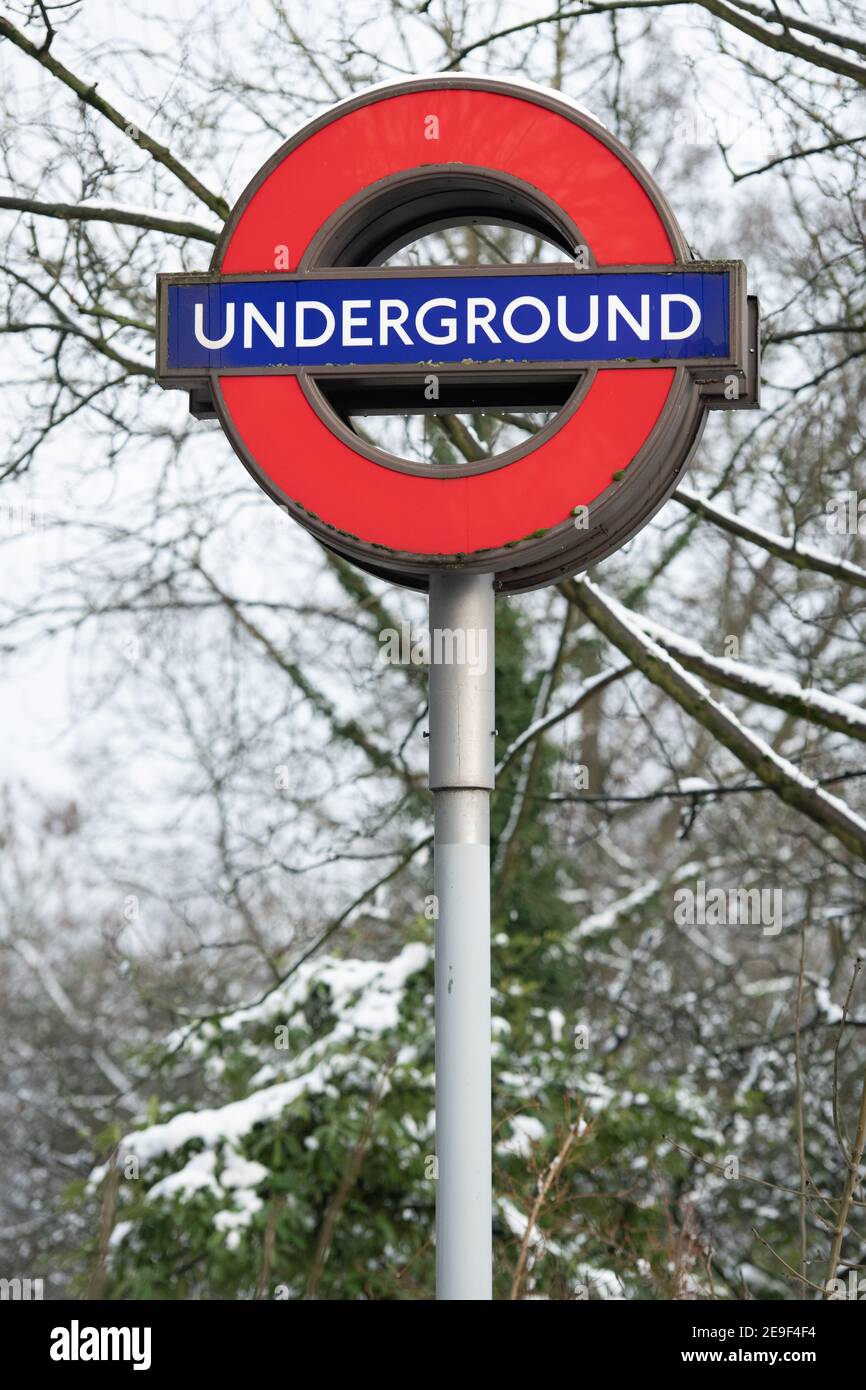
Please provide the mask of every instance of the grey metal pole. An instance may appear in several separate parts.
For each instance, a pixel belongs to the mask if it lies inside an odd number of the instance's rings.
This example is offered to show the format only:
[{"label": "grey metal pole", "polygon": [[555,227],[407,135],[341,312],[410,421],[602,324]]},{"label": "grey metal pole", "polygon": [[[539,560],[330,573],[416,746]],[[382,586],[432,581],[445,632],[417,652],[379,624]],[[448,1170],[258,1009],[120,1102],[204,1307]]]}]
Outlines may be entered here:
[{"label": "grey metal pole", "polygon": [[430,577],[429,614],[430,637],[429,784],[434,796],[434,886],[438,907],[435,937],[435,1022],[437,1194],[436,1205],[437,1298],[447,1300],[492,1300],[492,1199],[489,796],[494,784],[494,597],[492,576],[438,573]]}]

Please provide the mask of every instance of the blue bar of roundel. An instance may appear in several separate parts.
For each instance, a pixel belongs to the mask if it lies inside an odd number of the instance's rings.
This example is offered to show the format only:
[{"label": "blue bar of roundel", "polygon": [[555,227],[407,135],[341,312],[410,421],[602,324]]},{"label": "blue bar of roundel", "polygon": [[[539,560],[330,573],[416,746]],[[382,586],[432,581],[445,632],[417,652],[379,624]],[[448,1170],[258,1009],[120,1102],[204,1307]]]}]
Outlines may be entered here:
[{"label": "blue bar of roundel", "polygon": [[[168,285],[168,367],[173,369],[282,368],[361,365],[370,367],[497,362],[672,361],[729,357],[730,277],[728,271],[638,272],[582,272],[542,275],[401,277],[280,280],[275,277],[197,285]],[[502,314],[511,302],[526,295],[540,301],[550,313],[550,327],[536,342],[519,342],[506,335]],[[296,301],[320,301],[335,314],[335,331],[321,347],[295,346]],[[665,294],[686,294],[701,306],[701,323],[688,338],[661,337],[661,302]],[[408,307],[404,329],[413,341],[407,345],[392,329],[385,347],[379,343],[380,301],[396,299]],[[649,338],[642,340],[622,315],[616,315],[616,342],[608,339],[608,303],[615,295],[640,323],[642,295],[649,295]],[[467,333],[467,300],[480,298],[492,301],[496,310],[491,325],[502,341],[496,345],[480,327],[472,344]],[[456,341],[438,344],[424,341],[417,332],[416,313],[426,301],[442,298],[456,302],[456,309],[435,306],[427,312],[426,327],[433,334],[447,333],[446,319],[457,318]],[[279,304],[284,305],[285,345],[276,347],[255,319],[251,319],[248,347],[244,345],[245,304],[254,305],[268,325],[276,327]],[[557,298],[565,296],[566,326],[577,332],[589,326],[592,295],[598,296],[598,330],[584,342],[573,342],[558,329]],[[220,349],[205,348],[195,339],[194,306],[203,305],[203,334],[210,340],[220,340],[232,305],[236,324],[230,341]],[[531,335],[544,319],[537,306],[523,305],[513,310],[512,329]],[[373,338],[371,346],[342,340],[344,303],[369,300],[370,307],[352,309],[357,321],[351,336]],[[692,317],[686,304],[670,303],[670,328],[684,329]],[[321,332],[327,320],[317,311],[307,313],[307,336]]]}]

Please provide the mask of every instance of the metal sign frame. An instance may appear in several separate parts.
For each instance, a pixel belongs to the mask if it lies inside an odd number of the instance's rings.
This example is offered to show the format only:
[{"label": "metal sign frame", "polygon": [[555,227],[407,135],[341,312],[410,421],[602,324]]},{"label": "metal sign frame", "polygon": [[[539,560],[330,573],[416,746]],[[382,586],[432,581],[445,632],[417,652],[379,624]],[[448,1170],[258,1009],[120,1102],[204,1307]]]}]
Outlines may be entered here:
[{"label": "metal sign frame", "polygon": [[[194,415],[218,419],[237,454],[261,487],[325,545],[376,575],[423,590],[436,568],[494,574],[497,592],[518,592],[552,582],[604,558],[634,535],[668,498],[691,457],[709,408],[747,408],[757,402],[758,362],[757,303],[747,293],[743,264],[695,260],[672,212],[654,181],[627,149],[591,117],[560,96],[523,84],[459,75],[384,84],[336,106],[292,136],[253,179],[229,217],[207,275],[159,276],[157,372],[161,385],[188,390]],[[725,270],[730,276],[730,358],[657,363],[645,360],[448,363],[396,364],[375,370],[363,365],[175,370],[168,364],[168,286],[269,280],[480,277],[564,275],[563,263],[498,267],[386,267],[381,264],[396,248],[438,227],[489,220],[531,230],[582,261],[570,274]],[[559,410],[532,438],[486,461],[439,467],[399,457],[360,438],[350,423],[351,415],[481,410],[516,404]],[[587,176],[626,191],[632,217],[645,220],[651,244],[671,257],[622,260],[588,238],[594,214],[589,204],[570,211],[546,188],[522,176],[536,168],[513,170],[514,121],[530,130],[543,121],[555,157],[547,180],[569,179],[568,162],[576,153],[587,161]],[[328,208],[329,187],[314,194],[322,213],[313,220],[284,208],[293,161],[345,124],[347,134],[340,155],[341,193]],[[458,102],[461,125],[449,148],[459,161],[424,158],[439,147],[419,148],[416,126],[420,109],[438,110]],[[273,270],[253,251],[256,221],[287,237],[299,215],[304,229],[289,271]],[[614,448],[589,417],[605,382],[610,435],[619,428],[627,438]],[[292,469],[273,443],[279,431],[294,442]],[[423,389],[432,371],[438,379],[439,401],[428,402]],[[264,441],[255,421],[270,412],[275,427]],[[342,166],[352,164],[354,144],[361,149],[357,184]],[[499,150],[495,162],[479,163],[475,145]],[[492,99],[480,128],[473,108]],[[492,132],[489,112],[506,115]],[[649,427],[628,430],[639,414]],[[613,237],[636,248],[642,238]],[[291,376],[298,390],[274,381]],[[609,390],[611,372],[622,382]]]}]

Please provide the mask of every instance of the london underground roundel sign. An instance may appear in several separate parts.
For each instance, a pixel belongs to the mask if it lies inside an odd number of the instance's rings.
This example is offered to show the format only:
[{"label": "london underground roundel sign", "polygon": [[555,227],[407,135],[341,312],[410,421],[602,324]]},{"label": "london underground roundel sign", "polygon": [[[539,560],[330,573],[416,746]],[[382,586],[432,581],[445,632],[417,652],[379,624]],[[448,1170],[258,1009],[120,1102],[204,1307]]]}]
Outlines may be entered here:
[{"label": "london underground roundel sign", "polygon": [[[330,109],[291,138],[251,181],[225,226],[209,273],[159,276],[157,374],[161,386],[188,390],[195,415],[217,415],[237,454],[262,487],[325,545],[372,572],[420,588],[438,568],[493,572],[499,590],[518,591],[554,581],[610,554],[642,527],[670,494],[690,458],[709,407],[742,408],[758,404],[757,302],[748,296],[741,262],[695,260],[665,199],[638,161],[595,120],[557,94],[521,84],[460,75],[415,79],[374,88]],[[510,411],[542,408],[557,413],[525,443],[504,453],[447,466],[405,460],[369,443],[351,427],[351,417],[374,413]],[[470,222],[526,228],[558,249],[562,259],[541,264],[415,268],[385,264],[393,254],[429,231]]]}]

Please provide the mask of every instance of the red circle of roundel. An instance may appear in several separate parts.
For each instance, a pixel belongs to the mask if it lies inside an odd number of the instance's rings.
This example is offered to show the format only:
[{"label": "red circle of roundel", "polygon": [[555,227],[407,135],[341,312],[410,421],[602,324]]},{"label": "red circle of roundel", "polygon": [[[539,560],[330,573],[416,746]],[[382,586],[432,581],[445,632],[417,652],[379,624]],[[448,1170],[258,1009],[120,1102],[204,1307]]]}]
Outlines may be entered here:
[{"label": "red circle of roundel", "polygon": [[[278,247],[288,248],[289,269],[296,269],[316,233],[341,205],[384,178],[449,163],[483,167],[531,185],[561,209],[580,230],[599,265],[673,263],[677,256],[659,211],[634,172],[603,141],[564,114],[523,95],[473,88],[470,80],[463,86],[425,84],[421,90],[376,92],[362,105],[335,111],[327,124],[315,124],[253,189],[216,267],[224,274],[273,271]],[[370,544],[415,555],[452,555],[500,547],[563,522],[577,505],[589,505],[635,457],[659,420],[675,378],[673,369],[598,370],[582,402],[544,442],[499,468],[462,477],[436,478],[400,472],[352,450],[313,409],[295,377],[235,376],[219,378],[223,409],[246,451],[276,491],[327,525]],[[437,115],[439,140],[427,139],[431,109]]]}]

